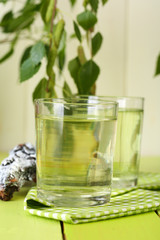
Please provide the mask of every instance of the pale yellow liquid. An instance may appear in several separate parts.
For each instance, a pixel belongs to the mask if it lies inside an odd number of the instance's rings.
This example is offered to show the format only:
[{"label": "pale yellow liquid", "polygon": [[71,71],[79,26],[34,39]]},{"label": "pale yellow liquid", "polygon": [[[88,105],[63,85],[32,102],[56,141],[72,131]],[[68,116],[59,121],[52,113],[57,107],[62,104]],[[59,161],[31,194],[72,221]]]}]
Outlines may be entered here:
[{"label": "pale yellow liquid", "polygon": [[121,111],[121,109],[118,113],[117,138],[116,136],[116,146],[114,158],[113,173],[113,187],[131,187],[136,185],[137,183],[138,174],[139,162],[140,151],[141,135],[141,128],[143,115],[143,111],[139,110],[125,110]]},{"label": "pale yellow liquid", "polygon": [[36,120],[37,138],[37,182],[39,197],[40,197],[58,206],[84,206],[102,204],[109,201],[110,196],[112,172],[112,165],[114,145],[115,143],[116,120],[112,119],[105,120],[101,119],[99,120],[91,119],[81,120],[69,117],[62,119],[44,116],[38,116]]}]

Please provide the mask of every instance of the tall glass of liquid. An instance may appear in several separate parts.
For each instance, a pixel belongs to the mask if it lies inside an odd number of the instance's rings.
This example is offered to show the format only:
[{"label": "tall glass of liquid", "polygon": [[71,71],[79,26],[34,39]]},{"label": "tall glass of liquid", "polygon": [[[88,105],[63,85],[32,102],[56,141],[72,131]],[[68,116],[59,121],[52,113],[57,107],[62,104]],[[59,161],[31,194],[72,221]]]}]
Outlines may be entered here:
[{"label": "tall glass of liquid", "polygon": [[115,147],[115,143],[118,103],[111,101],[103,101],[99,99],[90,100],[82,98],[80,99],[72,98],[74,99],[39,99],[35,101],[36,131],[37,172],[37,184],[38,198],[46,201],[56,206],[78,207],[89,206],[95,206],[104,204],[110,201],[112,176],[113,156]]},{"label": "tall glass of liquid", "polygon": [[119,104],[118,113],[117,134],[115,151],[113,165],[113,182],[112,184],[113,188],[128,188],[133,187],[137,185],[138,179],[139,165],[141,144],[142,128],[143,119],[144,103],[144,98],[138,97],[129,97],[107,96],[75,96],[78,98],[84,98],[92,100],[99,99],[105,101],[115,101]]}]

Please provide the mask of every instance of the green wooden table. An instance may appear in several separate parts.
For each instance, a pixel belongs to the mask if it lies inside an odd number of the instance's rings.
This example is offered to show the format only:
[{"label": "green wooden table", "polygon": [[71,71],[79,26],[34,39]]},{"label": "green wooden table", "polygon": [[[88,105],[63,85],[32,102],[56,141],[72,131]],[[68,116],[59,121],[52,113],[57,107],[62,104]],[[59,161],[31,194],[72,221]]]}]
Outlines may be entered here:
[{"label": "green wooden table", "polygon": [[[7,202],[0,201],[0,239],[7,240],[11,239],[14,240],[52,240],[97,240],[129,240],[135,239],[138,240],[160,240],[160,219],[158,215],[154,212],[153,212],[115,219],[83,224],[73,225],[59,222],[54,220],[46,219],[26,214],[23,209],[23,202],[29,188],[25,187],[19,192],[15,193],[13,198],[11,201]],[[158,156],[153,158],[143,158],[141,162],[141,170],[151,171],[156,172],[160,172],[160,159]],[[2,159],[7,155],[0,153],[0,159]]]}]

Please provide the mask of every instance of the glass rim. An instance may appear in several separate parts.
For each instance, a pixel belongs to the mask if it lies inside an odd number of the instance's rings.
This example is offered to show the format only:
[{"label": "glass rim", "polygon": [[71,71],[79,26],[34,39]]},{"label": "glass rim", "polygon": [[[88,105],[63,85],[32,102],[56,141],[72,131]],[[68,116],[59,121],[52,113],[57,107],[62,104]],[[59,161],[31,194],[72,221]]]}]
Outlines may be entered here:
[{"label": "glass rim", "polygon": [[123,96],[108,96],[92,95],[77,95],[76,97],[80,99],[84,99],[82,98],[97,100],[95,99],[102,101],[116,101],[118,104],[118,109],[131,109],[144,110],[144,106],[145,100],[143,97]]},{"label": "glass rim", "polygon": [[85,97],[83,98],[87,97],[91,97],[104,98],[108,98],[121,99],[132,100],[132,99],[144,101],[146,99],[143,97],[129,96],[121,96],[107,95],[106,96],[102,95],[77,95],[78,98],[78,96],[81,97]]},{"label": "glass rim", "polygon": [[[85,106],[105,106],[114,107],[118,107],[118,103],[115,101],[106,100],[104,101],[100,99],[98,99],[102,102],[92,103],[86,103],[70,102],[65,102],[65,100],[71,100],[71,99],[75,100],[77,98],[73,97],[68,97],[70,98],[42,98],[36,99],[34,100],[34,104],[40,104],[44,103],[49,104],[58,103],[56,104],[60,103],[68,105],[73,105],[71,106],[75,105],[80,106],[80,105]],[[81,98],[81,100],[86,100],[86,98]],[[92,95],[87,95],[90,96]]]}]

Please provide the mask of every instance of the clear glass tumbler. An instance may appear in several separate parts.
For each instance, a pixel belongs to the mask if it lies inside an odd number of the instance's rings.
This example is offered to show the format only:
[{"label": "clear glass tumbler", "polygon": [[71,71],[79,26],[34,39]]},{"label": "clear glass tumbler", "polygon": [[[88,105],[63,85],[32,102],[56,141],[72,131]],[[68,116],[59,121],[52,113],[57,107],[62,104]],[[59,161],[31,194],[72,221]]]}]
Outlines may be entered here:
[{"label": "clear glass tumbler", "polygon": [[115,146],[115,142],[117,113],[117,103],[107,101],[103,102],[98,99],[93,100],[83,99],[77,99],[40,99],[35,101],[36,129],[36,141],[37,163],[37,185],[38,197],[55,205],[56,206],[79,207],[100,205],[109,202],[110,198],[111,190],[112,173],[113,155]]},{"label": "clear glass tumbler", "polygon": [[140,154],[141,140],[142,130],[143,116],[144,102],[144,98],[136,97],[127,97],[105,96],[84,96],[76,96],[76,98],[84,98],[89,99],[89,101],[99,100],[104,101],[117,101],[119,106],[118,115],[117,133],[116,140],[116,144],[113,163],[113,175],[112,188],[128,188],[136,186],[138,181],[139,164]]},{"label": "clear glass tumbler", "polygon": [[117,100],[118,104],[119,104],[118,119],[117,129],[116,146],[113,165],[113,188],[122,188],[133,187],[137,185],[138,179],[139,166],[141,142],[142,130],[143,116],[144,102],[144,98],[128,97],[113,97],[112,100]]}]

